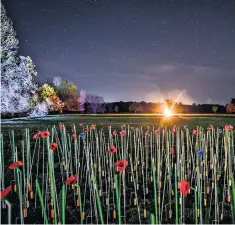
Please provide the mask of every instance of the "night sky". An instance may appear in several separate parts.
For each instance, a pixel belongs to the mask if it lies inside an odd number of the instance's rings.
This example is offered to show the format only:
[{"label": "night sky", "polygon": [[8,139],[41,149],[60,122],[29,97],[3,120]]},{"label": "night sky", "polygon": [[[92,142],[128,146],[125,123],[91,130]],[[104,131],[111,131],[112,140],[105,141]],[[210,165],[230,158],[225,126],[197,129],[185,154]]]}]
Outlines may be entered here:
[{"label": "night sky", "polygon": [[13,20],[20,42],[20,54],[31,57],[36,66],[38,74],[37,80],[44,80],[51,77],[58,76],[71,80],[81,89],[91,93],[103,96],[106,101],[133,100],[142,101],[159,101],[163,98],[168,97],[176,98],[181,93],[180,101],[184,103],[216,103],[225,104],[235,97],[235,0],[120,0],[101,0],[91,1],[61,0],[3,0],[9,16]]}]

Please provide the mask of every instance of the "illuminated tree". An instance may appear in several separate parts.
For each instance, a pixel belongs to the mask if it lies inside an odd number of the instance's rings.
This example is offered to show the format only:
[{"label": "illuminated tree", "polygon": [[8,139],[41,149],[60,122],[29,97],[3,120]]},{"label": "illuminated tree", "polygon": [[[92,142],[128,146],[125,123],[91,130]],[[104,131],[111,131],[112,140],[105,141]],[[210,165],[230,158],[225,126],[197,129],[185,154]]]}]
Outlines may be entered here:
[{"label": "illuminated tree", "polygon": [[217,105],[213,105],[215,106],[212,106],[212,110],[214,114],[215,113],[218,111],[219,107]]},{"label": "illuminated tree", "polygon": [[45,100],[49,98],[56,93],[55,92],[55,91],[53,87],[47,84],[43,84],[42,86],[37,89],[37,94],[38,92],[39,97],[41,100],[41,101]]},{"label": "illuminated tree", "polygon": [[183,111],[183,107],[182,103],[178,103],[180,104],[176,103],[174,106],[174,108],[173,108],[175,113],[182,113]]},{"label": "illuminated tree", "polygon": [[58,77],[54,77],[52,80],[52,84],[56,87],[59,87],[62,81],[61,77],[57,76]]},{"label": "illuminated tree", "polygon": [[140,104],[136,103],[132,103],[129,107],[129,111],[132,112],[136,113],[138,112],[140,112],[138,113],[143,112],[143,106]]},{"label": "illuminated tree", "polygon": [[56,82],[54,79],[53,85],[55,86],[53,86],[57,95],[59,98],[64,104],[64,109],[69,110],[78,110],[79,108],[79,103],[78,101],[79,95],[77,86],[72,82],[68,80],[64,79],[65,80],[59,80],[59,78],[56,78]]},{"label": "illuminated tree", "polygon": [[61,100],[59,98],[56,94],[54,88],[48,84],[43,84],[42,86],[37,89],[37,91],[36,91],[39,97],[40,102],[46,101],[45,102],[47,103],[49,111],[50,110],[59,110],[61,113],[62,109],[61,104]]},{"label": "illuminated tree", "polygon": [[96,95],[92,95],[90,94],[86,96],[87,109],[88,113],[103,113],[105,110],[105,106],[103,97],[101,97]]},{"label": "illuminated tree", "polygon": [[1,113],[16,113],[29,112],[32,107],[30,100],[37,86],[33,82],[33,76],[38,75],[34,68],[35,67],[30,57],[18,56],[18,48],[19,42],[16,37],[16,33],[14,29],[12,21],[8,17],[5,9],[1,1],[1,45],[0,49],[1,57]]},{"label": "illuminated tree", "polygon": [[81,90],[78,98],[79,110],[80,112],[84,112],[85,110],[85,104],[86,98],[86,94],[84,90]]},{"label": "illuminated tree", "polygon": [[172,108],[173,107],[175,102],[171,99],[165,99],[165,103],[167,104],[168,108]]},{"label": "illuminated tree", "polygon": [[117,114],[119,110],[119,106],[116,105],[114,108],[114,110]]},{"label": "illuminated tree", "polygon": [[235,111],[235,104],[230,103],[226,105],[226,109],[227,113],[234,113]]}]

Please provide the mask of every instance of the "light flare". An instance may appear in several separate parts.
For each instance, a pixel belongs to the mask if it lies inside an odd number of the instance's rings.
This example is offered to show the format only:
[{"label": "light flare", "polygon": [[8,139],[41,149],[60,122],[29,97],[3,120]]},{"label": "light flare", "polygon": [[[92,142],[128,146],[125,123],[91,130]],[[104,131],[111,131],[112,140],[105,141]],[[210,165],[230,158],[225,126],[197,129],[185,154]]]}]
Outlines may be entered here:
[{"label": "light flare", "polygon": [[171,110],[167,109],[165,109],[164,114],[166,117],[170,117],[174,114],[173,113]]}]

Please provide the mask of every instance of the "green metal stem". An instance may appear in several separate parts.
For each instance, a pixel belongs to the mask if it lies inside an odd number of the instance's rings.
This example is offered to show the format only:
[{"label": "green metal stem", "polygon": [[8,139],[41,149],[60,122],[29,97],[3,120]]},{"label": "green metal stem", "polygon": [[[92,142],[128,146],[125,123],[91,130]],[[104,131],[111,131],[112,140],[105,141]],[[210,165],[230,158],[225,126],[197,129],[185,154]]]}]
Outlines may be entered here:
[{"label": "green metal stem", "polygon": [[45,220],[46,224],[50,224],[48,222],[48,220],[46,212],[44,205],[43,199],[40,187],[37,178],[36,181],[36,187],[38,194],[39,198],[43,213],[44,217],[44,222]]}]

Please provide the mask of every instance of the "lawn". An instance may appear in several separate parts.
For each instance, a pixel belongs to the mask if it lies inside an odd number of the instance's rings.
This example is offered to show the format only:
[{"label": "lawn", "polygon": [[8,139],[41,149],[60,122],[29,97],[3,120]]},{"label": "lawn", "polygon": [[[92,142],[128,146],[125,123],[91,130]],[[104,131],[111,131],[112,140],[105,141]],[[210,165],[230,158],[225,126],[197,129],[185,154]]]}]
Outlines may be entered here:
[{"label": "lawn", "polygon": [[[115,128],[119,127],[123,124],[127,124],[131,126],[158,126],[162,125],[169,126],[182,126],[187,125],[190,129],[198,125],[206,128],[208,126],[212,124],[219,127],[223,126],[227,124],[235,124],[235,115],[221,114],[185,114],[174,116],[169,118],[162,116],[151,114],[107,114],[99,115],[101,114],[93,115],[78,115],[63,115],[49,116],[44,118],[40,118],[33,120],[15,120],[1,124],[2,130],[14,129],[18,130],[23,128],[29,128],[33,130],[41,129],[45,129],[60,122],[63,122],[69,126],[73,124],[79,124],[82,122],[88,125],[97,124],[97,127],[103,128],[111,125]],[[7,121],[6,119],[1,121]]]}]

